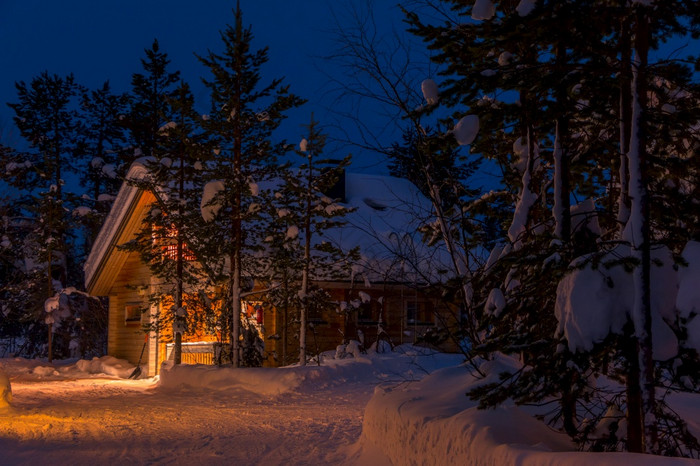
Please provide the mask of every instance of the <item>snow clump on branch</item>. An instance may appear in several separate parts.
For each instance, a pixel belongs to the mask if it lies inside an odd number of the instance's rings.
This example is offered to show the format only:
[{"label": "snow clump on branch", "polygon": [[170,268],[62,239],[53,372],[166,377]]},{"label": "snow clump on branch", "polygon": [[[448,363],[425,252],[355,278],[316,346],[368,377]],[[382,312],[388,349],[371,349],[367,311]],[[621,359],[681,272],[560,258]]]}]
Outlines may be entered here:
[{"label": "snow clump on branch", "polygon": [[213,220],[221,208],[221,204],[214,202],[215,199],[219,193],[225,189],[224,181],[216,180],[207,183],[204,187],[200,208],[202,216],[205,222],[209,222]]},{"label": "snow clump on branch", "polygon": [[528,15],[532,12],[536,5],[536,0],[521,0],[516,9],[519,16],[524,17]]},{"label": "snow clump on branch", "polygon": [[478,134],[479,128],[479,119],[477,115],[466,115],[459,120],[459,121],[455,126],[453,130],[454,135],[459,145],[468,145],[472,143]]},{"label": "snow clump on branch", "polygon": [[474,5],[472,9],[472,19],[477,21],[484,20],[488,20],[492,18],[495,14],[495,7],[491,0],[476,0]]},{"label": "snow clump on branch", "polygon": [[[565,337],[571,351],[590,351],[594,345],[601,342],[610,334],[621,334],[624,326],[631,318],[634,296],[633,274],[627,271],[620,258],[631,257],[630,247],[626,245],[619,245],[602,258],[597,266],[590,262],[568,274],[558,285],[555,309],[555,315],[558,321],[557,335]],[[664,247],[652,251],[651,290],[653,352],[655,360],[667,360],[678,354],[678,342],[673,332],[666,322],[676,321],[676,297],[678,293],[677,275],[673,267],[673,258],[669,249]],[[574,266],[590,261],[593,256],[584,256],[573,262]]]},{"label": "snow clump on branch", "polygon": [[424,97],[428,105],[434,105],[438,103],[439,95],[437,84],[431,79],[425,79],[421,84],[421,89]]}]

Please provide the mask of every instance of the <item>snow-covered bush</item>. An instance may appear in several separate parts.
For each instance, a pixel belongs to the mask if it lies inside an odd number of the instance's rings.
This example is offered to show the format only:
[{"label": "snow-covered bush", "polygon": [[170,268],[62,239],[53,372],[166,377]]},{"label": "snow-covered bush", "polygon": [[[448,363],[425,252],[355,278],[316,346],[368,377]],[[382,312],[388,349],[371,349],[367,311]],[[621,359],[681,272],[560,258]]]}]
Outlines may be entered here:
[{"label": "snow-covered bush", "polygon": [[53,356],[59,359],[80,357],[81,358],[103,356],[107,350],[107,308],[100,299],[78,291],[73,288],[67,288],[46,300],[44,307],[46,315],[45,322],[52,327],[53,335]]}]

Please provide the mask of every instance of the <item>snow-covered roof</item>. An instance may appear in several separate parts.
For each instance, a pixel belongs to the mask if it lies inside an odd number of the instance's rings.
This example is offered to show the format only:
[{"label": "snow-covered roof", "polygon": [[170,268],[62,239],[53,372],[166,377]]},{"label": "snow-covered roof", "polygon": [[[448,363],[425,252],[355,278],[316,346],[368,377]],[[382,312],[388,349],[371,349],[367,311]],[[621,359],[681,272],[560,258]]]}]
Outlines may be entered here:
[{"label": "snow-covered roof", "polygon": [[[85,275],[85,281],[86,289],[90,290],[91,285],[101,264],[106,260],[111,249],[116,247],[116,242],[123,225],[134,205],[141,190],[127,183],[123,183],[108,215],[95,241],[88,257],[83,267]],[[136,180],[141,179],[146,176],[148,172],[144,164],[138,161],[133,163],[127,175],[127,179],[132,179]]]},{"label": "snow-covered roof", "polygon": [[442,269],[440,257],[441,251],[437,248],[430,248],[425,245],[418,230],[432,212],[432,206],[426,197],[409,180],[388,176],[347,172],[345,176],[345,207],[357,209],[345,215],[346,227],[331,231],[327,234],[345,250],[359,245],[361,260],[355,270],[364,273],[370,281],[377,281],[421,282],[437,280],[436,274]]},{"label": "snow-covered roof", "polygon": [[[334,243],[347,250],[358,245],[362,260],[352,268],[355,276],[362,275],[362,279],[372,281],[424,282],[437,279],[436,273],[443,268],[435,265],[436,255],[441,253],[438,249],[426,247],[423,243],[418,228],[431,211],[431,204],[410,181],[388,176],[345,172],[345,207],[356,209],[345,216],[346,226],[325,231],[323,239]],[[86,285],[89,289],[101,266],[117,243],[121,231],[139,197],[140,189],[124,182],[84,266]],[[127,175],[127,179],[141,179],[148,173],[145,164],[135,161]]]}]

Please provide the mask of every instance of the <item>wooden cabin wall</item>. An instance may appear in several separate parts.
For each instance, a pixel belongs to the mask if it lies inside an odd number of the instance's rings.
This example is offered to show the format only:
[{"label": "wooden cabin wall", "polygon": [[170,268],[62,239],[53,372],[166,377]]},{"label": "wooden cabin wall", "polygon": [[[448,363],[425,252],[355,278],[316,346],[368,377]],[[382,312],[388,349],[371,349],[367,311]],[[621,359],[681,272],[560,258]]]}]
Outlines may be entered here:
[{"label": "wooden cabin wall", "polygon": [[[370,288],[345,288],[332,285],[326,288],[334,302],[358,300],[360,291],[370,296],[371,313],[364,312],[364,320],[355,309],[347,312],[325,311],[321,317],[314,319],[312,315],[309,321],[314,323],[314,329],[307,330],[307,355],[314,355],[318,352],[334,351],[337,346],[349,340],[359,340],[359,331],[363,334],[365,346],[369,348],[380,336],[379,325],[381,313],[382,327],[385,333],[381,336],[395,346],[405,343],[416,343],[421,335],[431,329],[448,327],[454,332],[460,322],[454,309],[449,308],[419,291],[398,285],[376,285]],[[264,314],[265,348],[268,357],[265,362],[266,366],[282,365],[282,354],[283,312],[267,307]],[[428,322],[407,322],[406,308],[408,302],[415,302],[432,310],[432,319]],[[289,315],[290,329],[287,340],[287,364],[293,364],[298,360],[299,342],[292,322],[295,316]],[[457,350],[455,341],[448,341],[441,345],[440,349],[453,352]]]},{"label": "wooden cabin wall", "polygon": [[[150,273],[147,266],[143,264],[136,253],[129,253],[123,267],[118,274],[109,292],[109,317],[108,340],[108,354],[117,358],[125,359],[133,364],[137,364],[145,341],[145,335],[142,328],[142,322],[148,322],[148,314],[144,315],[142,321],[132,322],[126,322],[125,311],[127,304],[136,304],[147,305],[147,295],[140,293],[138,289],[131,288],[135,285],[147,286],[150,282]],[[142,363],[145,367],[149,354],[154,348],[149,347],[144,355]]]}]

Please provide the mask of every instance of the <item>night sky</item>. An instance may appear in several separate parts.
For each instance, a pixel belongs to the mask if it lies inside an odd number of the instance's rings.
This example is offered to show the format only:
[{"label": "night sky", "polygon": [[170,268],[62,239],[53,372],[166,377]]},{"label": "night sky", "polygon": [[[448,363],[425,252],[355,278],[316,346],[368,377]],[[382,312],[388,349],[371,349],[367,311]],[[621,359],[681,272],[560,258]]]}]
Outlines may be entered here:
[{"label": "night sky", "polygon": [[[87,0],[66,0],[59,2],[43,0],[1,0],[0,6],[0,136],[7,145],[18,147],[23,144],[13,127],[11,110],[4,103],[16,101],[15,81],[28,81],[45,70],[63,76],[73,72],[78,82],[93,90],[109,79],[114,92],[128,91],[132,73],[141,71],[140,60],[155,37],[159,40],[162,49],[170,55],[172,70],[181,69],[183,78],[193,86],[195,95],[204,110],[207,105],[207,95],[199,79],[208,73],[199,63],[193,53],[205,54],[208,49],[221,50],[219,31],[233,21],[232,8],[236,7],[233,0],[210,0],[196,4],[190,0],[121,0],[114,2]],[[295,143],[304,133],[300,125],[308,122],[311,112],[326,125],[336,124],[336,118],[326,110],[338,86],[329,83],[325,73],[337,74],[330,61],[322,59],[337,49],[332,39],[337,17],[342,22],[349,2],[337,2],[330,0],[287,0],[265,1],[241,0],[245,23],[252,26],[256,47],[270,46],[270,61],[263,71],[263,83],[283,75],[293,92],[310,101],[303,107],[290,114],[280,135]],[[356,155],[352,169],[364,171],[382,171],[383,162],[369,152],[336,145],[333,150]],[[392,2],[378,2],[375,13],[381,26],[400,25],[401,15]],[[364,5],[365,1],[359,0],[355,4]]]}]

